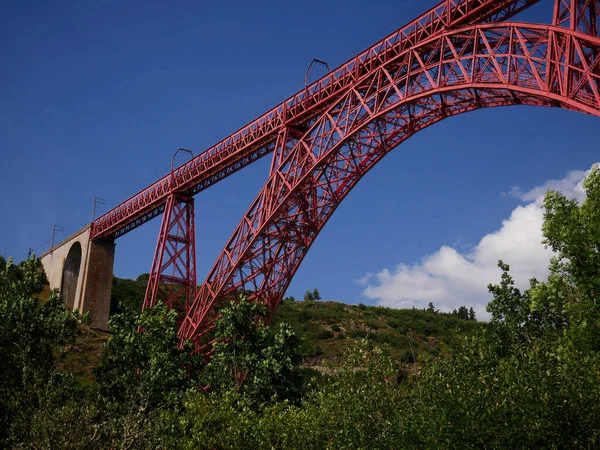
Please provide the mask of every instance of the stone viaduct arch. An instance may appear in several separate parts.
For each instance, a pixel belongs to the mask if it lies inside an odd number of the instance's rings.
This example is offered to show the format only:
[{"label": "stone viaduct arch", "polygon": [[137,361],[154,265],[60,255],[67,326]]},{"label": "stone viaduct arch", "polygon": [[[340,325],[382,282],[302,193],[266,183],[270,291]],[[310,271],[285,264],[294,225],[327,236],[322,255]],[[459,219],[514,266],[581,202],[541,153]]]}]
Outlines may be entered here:
[{"label": "stone viaduct arch", "polygon": [[114,262],[115,245],[113,240],[90,240],[91,224],[76,233],[42,254],[40,258],[47,276],[51,289],[60,289],[66,306],[72,310],[76,309],[83,313],[90,312],[92,320],[92,327],[106,329],[109,316]]},{"label": "stone viaduct arch", "polygon": [[79,241],[75,241],[71,246],[66,257],[63,265],[61,285],[60,289],[66,305],[68,309],[74,309],[77,288],[81,266],[82,258],[82,247]]}]

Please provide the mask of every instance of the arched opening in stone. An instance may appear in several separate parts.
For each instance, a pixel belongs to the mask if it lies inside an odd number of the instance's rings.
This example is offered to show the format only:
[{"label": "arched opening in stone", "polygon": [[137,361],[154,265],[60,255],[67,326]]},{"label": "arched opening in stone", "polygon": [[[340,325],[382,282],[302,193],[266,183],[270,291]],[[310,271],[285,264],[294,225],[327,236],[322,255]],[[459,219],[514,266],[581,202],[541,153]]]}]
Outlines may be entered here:
[{"label": "arched opening in stone", "polygon": [[75,242],[70,249],[64,264],[62,278],[61,289],[61,293],[65,302],[66,307],[69,309],[73,309],[74,305],[82,257],[82,248],[80,242]]}]

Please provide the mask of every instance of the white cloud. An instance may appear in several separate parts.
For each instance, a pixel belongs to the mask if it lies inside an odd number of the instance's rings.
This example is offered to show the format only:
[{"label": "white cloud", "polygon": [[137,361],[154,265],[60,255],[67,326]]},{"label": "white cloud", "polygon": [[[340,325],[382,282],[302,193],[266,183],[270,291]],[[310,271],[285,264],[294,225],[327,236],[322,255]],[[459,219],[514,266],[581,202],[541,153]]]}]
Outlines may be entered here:
[{"label": "white cloud", "polygon": [[[541,202],[545,194],[548,190],[554,190],[562,192],[572,198],[576,198],[580,202],[585,199],[585,192],[583,188],[583,180],[590,172],[591,169],[587,171],[578,170],[570,171],[565,178],[557,180],[556,179],[548,180],[543,184],[534,188],[527,192],[523,192],[519,186],[513,186],[509,192],[502,194],[519,198],[523,201],[530,202]],[[596,165],[595,163],[592,167]]]},{"label": "white cloud", "polygon": [[542,279],[547,276],[547,268],[552,252],[541,244],[542,238],[543,211],[542,204],[543,198],[548,189],[559,190],[569,197],[584,201],[583,180],[589,171],[570,171],[562,180],[551,180],[526,192],[515,186],[507,195],[516,196],[526,203],[515,208],[498,230],[483,237],[471,252],[461,252],[449,246],[443,246],[436,252],[423,258],[420,263],[412,265],[400,264],[392,270],[384,269],[377,273],[368,273],[358,282],[366,286],[363,295],[376,300],[379,305],[401,308],[412,307],[423,308],[432,301],[438,309],[449,311],[462,305],[473,306],[478,318],[485,319],[490,317],[484,309],[490,298],[486,284],[499,282],[501,273],[497,265],[499,258],[509,264],[517,286],[522,289],[527,288],[531,277]]}]

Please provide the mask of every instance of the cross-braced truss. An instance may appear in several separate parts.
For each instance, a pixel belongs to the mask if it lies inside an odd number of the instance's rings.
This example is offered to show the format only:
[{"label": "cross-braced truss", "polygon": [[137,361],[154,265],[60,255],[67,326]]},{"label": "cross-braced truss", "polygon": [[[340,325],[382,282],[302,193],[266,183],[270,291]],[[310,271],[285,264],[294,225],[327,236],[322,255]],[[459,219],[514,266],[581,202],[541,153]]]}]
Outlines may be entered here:
[{"label": "cross-braced truss", "polygon": [[[445,0],[293,96],[94,221],[92,239],[116,238],[165,212],[143,307],[153,306],[157,298],[180,311],[180,339],[192,339],[198,352],[210,353],[212,324],[225,300],[243,292],[253,301],[265,302],[272,315],[309,248],[339,204],[362,177],[389,152],[418,131],[445,118],[481,108],[516,105],[528,105],[558,107],[600,116],[600,0],[555,0],[551,25],[505,22],[540,0]],[[269,178],[229,240],[201,287],[196,291],[193,196],[269,153],[273,153]]]},{"label": "cross-braced truss", "polygon": [[556,0],[553,17],[553,25],[562,26],[581,33],[592,36],[600,36],[600,6],[596,0]]},{"label": "cross-braced truss", "polygon": [[420,130],[446,117],[485,107],[512,105],[553,106],[600,115],[600,38],[557,26],[511,23],[475,25],[441,33],[402,53],[366,74],[349,90],[310,122],[301,136],[281,133],[274,156],[282,162],[273,164],[269,179],[234,232],[202,286],[193,305],[181,326],[180,337],[193,339],[199,351],[209,351],[211,325],[223,300],[241,292],[247,293],[251,300],[263,302],[274,312],[293,276],[314,240],[338,205],[365,173],[401,142]]},{"label": "cross-braced truss", "polygon": [[154,218],[163,211],[167,197],[173,192],[192,196],[216,183],[270,153],[274,150],[278,134],[289,125],[301,127],[312,120],[355,85],[357,80],[404,51],[445,30],[475,23],[494,23],[510,18],[540,0],[444,0],[431,9],[367,49],[247,125],[114,208],[94,221],[93,238],[117,238]]},{"label": "cross-braced truss", "polygon": [[182,317],[188,312],[196,292],[196,269],[194,203],[194,199],[181,195],[173,194],[168,197],[161,226],[159,237],[150,274],[144,301],[143,309],[153,307],[158,300],[168,307],[177,310]]}]

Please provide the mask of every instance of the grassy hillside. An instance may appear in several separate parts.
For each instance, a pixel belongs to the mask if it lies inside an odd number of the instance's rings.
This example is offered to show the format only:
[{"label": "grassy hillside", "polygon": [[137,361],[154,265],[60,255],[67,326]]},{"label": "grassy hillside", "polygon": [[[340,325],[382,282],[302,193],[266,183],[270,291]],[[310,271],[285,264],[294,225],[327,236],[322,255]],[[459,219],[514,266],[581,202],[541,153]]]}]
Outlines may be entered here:
[{"label": "grassy hillside", "polygon": [[388,345],[393,357],[404,362],[412,362],[418,356],[428,355],[433,356],[446,355],[451,353],[461,335],[484,325],[474,321],[463,320],[449,314],[432,313],[416,309],[397,309],[360,305],[351,305],[328,301],[287,301],[283,301],[274,318],[274,325],[282,321],[288,322],[303,340],[307,364],[316,363],[324,357],[334,357],[340,354],[345,346],[354,341],[365,338],[378,345]]},{"label": "grassy hillside", "polygon": [[[352,305],[329,301],[300,301],[284,300],[276,313],[272,325],[276,326],[281,322],[287,322],[301,339],[305,366],[319,366],[324,359],[331,359],[341,355],[347,345],[365,338],[377,345],[387,345],[393,358],[406,364],[415,361],[417,357],[428,356],[433,357],[449,355],[453,351],[462,335],[484,325],[479,322],[464,320],[450,314],[428,312],[415,309],[397,309],[360,305]],[[61,361],[61,368],[74,373],[83,381],[91,382],[93,368],[97,367],[104,343],[108,338],[109,334],[92,330],[84,330],[79,333],[75,344],[67,348]],[[116,313],[124,307],[141,309],[148,276],[142,275],[135,280],[114,277],[113,283],[111,311]]]}]

